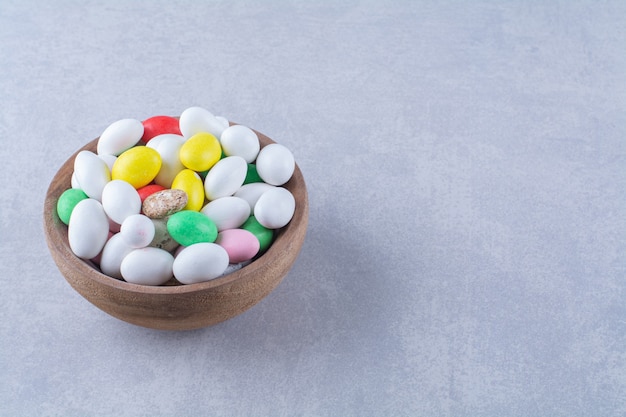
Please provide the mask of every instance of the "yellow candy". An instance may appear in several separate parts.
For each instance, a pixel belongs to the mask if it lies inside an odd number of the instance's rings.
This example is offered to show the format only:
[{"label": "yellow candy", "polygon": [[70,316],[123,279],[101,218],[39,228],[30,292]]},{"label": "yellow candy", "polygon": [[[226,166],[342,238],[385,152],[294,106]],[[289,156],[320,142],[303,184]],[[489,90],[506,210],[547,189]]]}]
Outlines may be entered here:
[{"label": "yellow candy", "polygon": [[194,135],[185,142],[180,149],[179,154],[180,160],[185,167],[198,172],[205,171],[209,169],[219,161],[222,153],[221,146],[217,138],[213,134],[202,132]]},{"label": "yellow candy", "polygon": [[111,177],[113,180],[117,179],[126,181],[137,189],[149,184],[156,176],[161,168],[162,162],[160,155],[156,150],[145,146],[137,146],[127,150],[120,155],[114,163],[111,172]]},{"label": "yellow candy", "polygon": [[205,193],[202,180],[197,173],[190,169],[184,169],[176,175],[172,183],[171,189],[179,189],[185,191],[187,194],[187,204],[184,208],[184,210],[200,211],[204,204],[205,198]]}]

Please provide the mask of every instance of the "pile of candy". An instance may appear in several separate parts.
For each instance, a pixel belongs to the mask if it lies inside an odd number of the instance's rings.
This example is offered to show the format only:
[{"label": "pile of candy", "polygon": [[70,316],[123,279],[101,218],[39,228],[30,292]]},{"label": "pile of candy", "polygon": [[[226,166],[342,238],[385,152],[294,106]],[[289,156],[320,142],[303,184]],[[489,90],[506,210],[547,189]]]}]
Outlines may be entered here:
[{"label": "pile of candy", "polygon": [[71,250],[79,258],[94,261],[104,274],[133,283],[147,285],[161,285],[175,278],[179,283],[188,284],[210,280],[239,269],[263,253],[272,243],[275,230],[288,225],[295,211],[295,200],[291,192],[282,186],[292,177],[295,167],[294,155],[283,145],[272,143],[262,148],[255,131],[241,125],[230,125],[227,120],[199,107],[191,107],[183,111],[179,119],[167,116],[157,116],[141,121],[134,119],[121,119],[107,127],[98,140],[96,153],[84,150],[75,157],[71,188],[60,196],[57,205],[58,216],[68,227],[68,238]]}]

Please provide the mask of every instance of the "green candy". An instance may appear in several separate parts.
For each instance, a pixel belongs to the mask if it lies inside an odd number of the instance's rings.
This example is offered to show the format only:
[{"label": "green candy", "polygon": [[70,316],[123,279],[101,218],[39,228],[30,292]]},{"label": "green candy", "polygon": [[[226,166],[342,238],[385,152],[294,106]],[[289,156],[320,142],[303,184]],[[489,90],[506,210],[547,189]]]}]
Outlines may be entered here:
[{"label": "green candy", "polygon": [[247,169],[247,173],[243,184],[245,185],[246,184],[259,182],[263,182],[257,171],[256,165],[248,163]]},{"label": "green candy", "polygon": [[90,198],[80,189],[76,189],[72,188],[68,189],[62,193],[57,202],[57,213],[60,219],[64,224],[68,225],[70,218],[72,212],[75,206],[81,201],[85,199]]},{"label": "green candy", "polygon": [[182,210],[170,216],[167,222],[167,230],[170,235],[175,241],[184,246],[189,246],[193,244],[205,242],[212,243],[216,240],[218,233],[217,227],[213,221],[203,214],[199,212],[188,210]]},{"label": "green candy", "polygon": [[259,240],[260,246],[259,252],[265,251],[271,244],[273,240],[274,231],[263,226],[262,226],[254,216],[250,216],[244,223],[240,228],[246,230],[250,232]]}]

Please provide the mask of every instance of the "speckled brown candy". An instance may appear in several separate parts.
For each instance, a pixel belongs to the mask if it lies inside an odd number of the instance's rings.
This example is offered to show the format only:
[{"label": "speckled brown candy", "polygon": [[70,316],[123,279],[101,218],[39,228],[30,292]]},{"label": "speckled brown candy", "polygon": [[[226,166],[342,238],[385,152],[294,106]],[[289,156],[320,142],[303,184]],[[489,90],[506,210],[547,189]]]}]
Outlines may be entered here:
[{"label": "speckled brown candy", "polygon": [[160,219],[166,217],[183,209],[187,203],[187,195],[185,191],[177,189],[167,189],[155,193],[147,197],[142,204],[142,210],[145,215],[153,219]]}]

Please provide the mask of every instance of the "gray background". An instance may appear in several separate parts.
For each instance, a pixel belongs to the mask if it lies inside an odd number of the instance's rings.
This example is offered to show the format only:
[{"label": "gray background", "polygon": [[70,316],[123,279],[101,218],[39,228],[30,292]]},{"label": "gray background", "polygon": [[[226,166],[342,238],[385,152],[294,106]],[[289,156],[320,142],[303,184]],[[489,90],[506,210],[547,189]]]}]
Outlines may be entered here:
[{"label": "gray background", "polygon": [[[626,3],[619,1],[466,1],[138,1],[0,0],[0,124],[2,175],[0,179],[0,416],[621,416],[626,415],[626,146]],[[99,311],[73,291],[55,267],[44,241],[42,221],[43,198],[53,174],[73,152],[117,119],[178,114],[194,104],[263,132],[291,149],[307,180],[310,200],[310,228],[299,259],[281,285],[265,300],[241,316],[210,328],[188,332],[161,332],[129,325]]]}]

